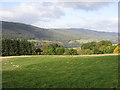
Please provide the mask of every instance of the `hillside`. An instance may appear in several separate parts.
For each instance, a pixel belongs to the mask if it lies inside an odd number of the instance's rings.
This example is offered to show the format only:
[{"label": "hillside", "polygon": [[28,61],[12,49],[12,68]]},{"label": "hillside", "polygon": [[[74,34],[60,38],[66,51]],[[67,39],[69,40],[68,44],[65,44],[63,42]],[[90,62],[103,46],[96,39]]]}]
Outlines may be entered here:
[{"label": "hillside", "polygon": [[3,38],[17,38],[31,40],[40,40],[57,41],[61,42],[66,46],[71,47],[75,47],[87,42],[92,41],[109,40],[113,42],[113,43],[117,43],[117,33],[104,32],[100,32],[92,30],[79,28],[71,28],[67,29],[65,28],[59,29],[61,28],[57,29],[49,29],[41,28],[26,24],[21,23],[11,22],[2,21],[2,32]]}]

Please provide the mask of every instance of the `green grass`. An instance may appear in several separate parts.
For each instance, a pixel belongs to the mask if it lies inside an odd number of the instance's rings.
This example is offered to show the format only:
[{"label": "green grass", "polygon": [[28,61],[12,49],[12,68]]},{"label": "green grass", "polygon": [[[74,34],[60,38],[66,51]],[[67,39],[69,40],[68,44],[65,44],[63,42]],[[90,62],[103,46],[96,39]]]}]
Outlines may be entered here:
[{"label": "green grass", "polygon": [[[3,60],[3,88],[113,88],[117,87],[118,79],[118,56],[108,56],[88,57],[68,57],[70,56],[65,57],[47,56],[37,56],[35,57],[31,57],[17,58],[13,58],[5,60]],[[19,65],[19,67],[15,66],[18,65]]]}]

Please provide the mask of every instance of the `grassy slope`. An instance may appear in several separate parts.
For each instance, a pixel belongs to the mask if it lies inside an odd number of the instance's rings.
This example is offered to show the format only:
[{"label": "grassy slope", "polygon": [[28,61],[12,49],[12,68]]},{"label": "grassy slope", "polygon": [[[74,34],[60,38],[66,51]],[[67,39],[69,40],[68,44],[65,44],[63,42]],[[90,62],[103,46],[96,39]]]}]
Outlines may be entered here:
[{"label": "grassy slope", "polygon": [[[6,60],[3,60],[3,88],[13,87],[36,88],[80,88],[104,88],[117,87],[117,82],[118,78],[117,77],[118,73],[117,69],[118,71],[118,57],[116,56],[112,56],[92,57],[65,57],[39,56],[40,57],[14,58]],[[19,67],[13,66],[14,65],[19,65]],[[13,64],[10,63],[13,62]]]}]

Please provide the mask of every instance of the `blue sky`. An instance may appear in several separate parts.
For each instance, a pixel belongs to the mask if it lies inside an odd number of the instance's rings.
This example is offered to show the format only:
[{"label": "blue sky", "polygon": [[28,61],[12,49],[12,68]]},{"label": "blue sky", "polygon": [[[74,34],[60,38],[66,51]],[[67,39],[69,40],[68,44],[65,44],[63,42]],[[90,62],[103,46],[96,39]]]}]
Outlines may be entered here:
[{"label": "blue sky", "polygon": [[39,27],[50,28],[85,28],[99,31],[112,32],[117,32],[118,30],[118,3],[116,2],[107,3],[103,2],[48,2],[31,3],[27,2],[1,2],[2,6],[0,9],[0,19],[5,21],[20,22],[28,24],[31,24]]}]

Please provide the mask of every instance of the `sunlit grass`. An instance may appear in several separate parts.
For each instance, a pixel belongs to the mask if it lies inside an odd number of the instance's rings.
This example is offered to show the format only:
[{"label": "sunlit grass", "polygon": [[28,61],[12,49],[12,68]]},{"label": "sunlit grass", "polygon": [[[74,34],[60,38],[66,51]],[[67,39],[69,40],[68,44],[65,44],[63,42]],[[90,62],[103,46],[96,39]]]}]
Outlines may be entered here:
[{"label": "sunlit grass", "polygon": [[63,57],[45,56],[38,56],[34,57],[28,57],[16,58],[12,58],[7,60],[3,60],[3,88],[10,88],[8,87],[15,88],[113,88],[117,87],[118,75],[118,56],[108,56],[88,57]]}]

